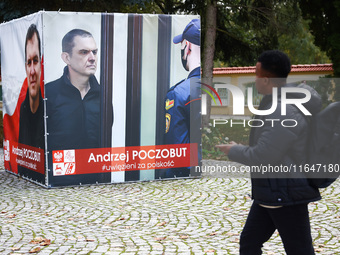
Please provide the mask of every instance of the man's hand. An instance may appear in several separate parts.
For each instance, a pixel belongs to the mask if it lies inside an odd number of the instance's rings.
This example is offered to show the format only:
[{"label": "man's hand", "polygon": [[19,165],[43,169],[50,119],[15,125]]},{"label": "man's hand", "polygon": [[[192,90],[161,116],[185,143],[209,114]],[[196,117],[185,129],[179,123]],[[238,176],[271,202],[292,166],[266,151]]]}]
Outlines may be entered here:
[{"label": "man's hand", "polygon": [[227,155],[228,155],[231,148],[232,147],[238,144],[233,141],[231,141],[231,142],[227,144],[222,144],[214,146],[219,149]]}]

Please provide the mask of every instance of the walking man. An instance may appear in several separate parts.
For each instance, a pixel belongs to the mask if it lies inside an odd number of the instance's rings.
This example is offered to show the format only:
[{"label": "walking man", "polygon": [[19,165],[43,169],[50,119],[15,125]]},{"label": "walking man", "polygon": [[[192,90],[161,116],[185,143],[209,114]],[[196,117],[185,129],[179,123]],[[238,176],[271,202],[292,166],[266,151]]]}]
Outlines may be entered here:
[{"label": "walking man", "polygon": [[[260,94],[264,95],[259,106],[259,110],[266,110],[271,109],[273,102],[273,88],[278,90],[277,101],[278,99],[277,109],[272,113],[266,116],[256,116],[255,119],[261,119],[265,124],[260,127],[252,127],[249,140],[249,146],[233,143],[217,146],[232,160],[250,166],[287,166],[302,165],[306,163],[308,131],[308,123],[303,113],[296,107],[290,104],[286,105],[286,115],[281,114],[281,89],[287,86],[286,79],[291,69],[290,61],[287,55],[277,50],[271,50],[261,54],[256,65],[256,88]],[[253,255],[262,254],[261,250],[263,243],[267,241],[277,229],[283,242],[285,250],[288,255],[309,255],[314,254],[307,203],[321,199],[318,189],[311,186],[303,174],[299,176],[293,174],[271,173],[266,174],[252,173],[251,179],[253,203],[240,238],[240,255]],[[321,106],[321,97],[308,86],[304,87],[311,90],[311,99],[303,105],[311,114],[318,112]],[[271,122],[266,120],[277,120],[277,124],[286,119],[292,119],[296,121],[297,125],[293,127],[285,127],[279,124],[273,127]],[[289,93],[289,99],[298,98],[302,93]]]}]

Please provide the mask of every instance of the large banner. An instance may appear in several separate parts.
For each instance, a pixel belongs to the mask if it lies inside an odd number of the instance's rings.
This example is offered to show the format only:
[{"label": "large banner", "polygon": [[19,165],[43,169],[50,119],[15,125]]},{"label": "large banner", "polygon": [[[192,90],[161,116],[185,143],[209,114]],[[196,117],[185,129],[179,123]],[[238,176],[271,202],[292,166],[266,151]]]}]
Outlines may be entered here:
[{"label": "large banner", "polygon": [[82,13],[40,12],[33,15],[1,25],[0,32],[6,36],[0,36],[4,108],[4,120],[5,134],[4,145],[6,170],[18,174],[49,187],[89,184],[150,180],[168,178],[190,177],[195,172],[190,169],[198,165],[201,159],[200,134],[201,119],[200,112],[200,21],[198,16]]},{"label": "large banner", "polygon": [[45,155],[44,104],[43,100],[44,94],[44,83],[42,35],[42,14],[35,14],[7,23],[1,24],[0,28],[1,62],[3,98],[3,116],[4,138],[4,160],[5,169],[14,173],[31,179],[40,183],[45,184]]}]

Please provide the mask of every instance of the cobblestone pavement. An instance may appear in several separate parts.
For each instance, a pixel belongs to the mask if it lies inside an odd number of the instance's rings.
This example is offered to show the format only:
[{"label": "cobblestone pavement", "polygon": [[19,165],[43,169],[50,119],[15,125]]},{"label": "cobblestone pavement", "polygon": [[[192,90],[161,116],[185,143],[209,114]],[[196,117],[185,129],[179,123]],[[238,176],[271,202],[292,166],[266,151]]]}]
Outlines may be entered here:
[{"label": "cobblestone pavement", "polygon": [[[249,196],[250,190],[249,178],[216,178],[207,174],[203,178],[107,185],[74,187],[58,189],[46,189],[19,178],[0,169],[0,192],[1,196],[0,215],[0,254],[26,254],[35,252],[39,254],[238,254],[239,236],[251,204]],[[323,191],[323,200],[309,205],[314,243],[317,254],[340,254],[340,181]],[[281,240],[276,232],[263,248],[264,254],[284,254]]]}]

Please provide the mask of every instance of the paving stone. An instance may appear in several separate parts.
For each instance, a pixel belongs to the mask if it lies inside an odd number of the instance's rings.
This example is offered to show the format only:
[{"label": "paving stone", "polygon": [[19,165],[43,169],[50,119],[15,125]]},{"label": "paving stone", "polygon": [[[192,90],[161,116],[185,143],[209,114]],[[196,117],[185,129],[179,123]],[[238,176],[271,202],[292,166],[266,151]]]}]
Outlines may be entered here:
[{"label": "paving stone", "polygon": [[[48,190],[6,172],[0,169],[0,189],[1,193],[0,214],[0,254],[26,254],[35,247],[41,247],[39,254],[149,254],[238,254],[239,238],[252,202],[249,196],[251,187],[248,175],[232,175],[228,173],[204,173],[202,178],[95,186],[70,187]],[[309,204],[312,233],[316,254],[339,254],[340,240],[340,180],[322,191],[323,200]],[[263,248],[263,254],[285,254],[280,237],[275,233]],[[51,244],[46,246],[30,243],[36,236],[51,240]],[[203,165],[209,166],[230,164],[239,167],[236,163],[206,160]],[[0,168],[3,169],[2,157],[0,154]],[[17,251],[12,251],[13,247],[21,248]]]}]

